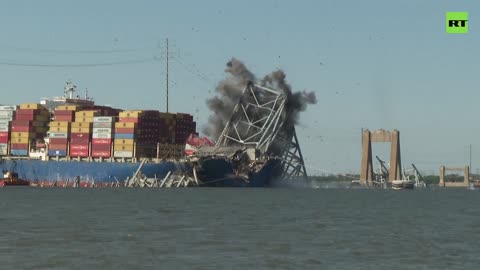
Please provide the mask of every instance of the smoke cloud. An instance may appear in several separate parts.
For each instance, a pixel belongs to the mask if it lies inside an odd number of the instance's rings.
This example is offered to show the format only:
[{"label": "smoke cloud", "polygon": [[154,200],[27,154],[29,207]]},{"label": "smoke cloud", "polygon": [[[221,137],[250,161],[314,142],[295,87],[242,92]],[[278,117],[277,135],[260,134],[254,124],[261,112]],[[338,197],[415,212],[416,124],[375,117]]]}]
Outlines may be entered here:
[{"label": "smoke cloud", "polygon": [[316,104],[317,100],[314,92],[300,91],[302,92],[292,92],[292,88],[286,81],[286,75],[282,70],[277,70],[267,75],[262,80],[257,80],[253,73],[247,69],[244,63],[234,58],[226,64],[225,72],[230,74],[227,78],[219,82],[216,88],[217,96],[207,100],[208,107],[212,112],[207,125],[203,132],[212,138],[218,139],[225,126],[230,119],[235,106],[239,101],[246,86],[250,82],[254,82],[263,86],[283,92],[287,97],[285,120],[285,127],[298,124],[300,112],[305,111],[309,104]]}]

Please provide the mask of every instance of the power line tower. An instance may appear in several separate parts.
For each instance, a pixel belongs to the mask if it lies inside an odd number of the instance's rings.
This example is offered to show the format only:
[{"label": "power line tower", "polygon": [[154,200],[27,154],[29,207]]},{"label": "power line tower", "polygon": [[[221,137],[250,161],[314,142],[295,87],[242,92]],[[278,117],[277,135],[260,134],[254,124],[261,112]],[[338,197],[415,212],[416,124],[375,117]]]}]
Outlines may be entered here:
[{"label": "power line tower", "polygon": [[169,93],[171,84],[169,76],[169,65],[170,60],[174,59],[175,57],[175,52],[172,53],[171,49],[172,45],[168,38],[166,38],[165,41],[165,45],[161,45],[157,46],[159,47],[161,51],[161,55],[160,60],[164,60],[165,62],[165,112],[169,113]]},{"label": "power line tower", "polygon": [[169,110],[169,89],[169,79],[168,77],[169,73],[168,67],[169,69],[169,49],[168,44],[169,46],[168,38],[166,38],[166,75],[166,88],[165,105],[166,111],[168,114]]}]

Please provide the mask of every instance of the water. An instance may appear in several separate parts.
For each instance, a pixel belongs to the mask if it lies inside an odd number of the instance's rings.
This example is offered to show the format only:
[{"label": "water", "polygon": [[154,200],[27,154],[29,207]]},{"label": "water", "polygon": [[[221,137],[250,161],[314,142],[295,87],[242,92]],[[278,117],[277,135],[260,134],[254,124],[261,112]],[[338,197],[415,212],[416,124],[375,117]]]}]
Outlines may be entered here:
[{"label": "water", "polygon": [[0,189],[0,264],[2,269],[476,269],[480,264],[477,248],[480,241],[479,192],[464,189],[407,191],[347,189],[206,189],[178,189],[164,190],[142,189],[70,189],[12,188]]}]

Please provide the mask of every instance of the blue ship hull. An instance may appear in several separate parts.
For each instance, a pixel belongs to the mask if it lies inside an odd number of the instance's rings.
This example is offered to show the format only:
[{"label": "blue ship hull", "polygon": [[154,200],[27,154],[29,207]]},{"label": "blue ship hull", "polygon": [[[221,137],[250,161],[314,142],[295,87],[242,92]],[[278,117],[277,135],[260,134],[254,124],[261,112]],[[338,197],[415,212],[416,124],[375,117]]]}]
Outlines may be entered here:
[{"label": "blue ship hull", "polygon": [[[123,181],[133,175],[140,165],[140,163],[101,162],[56,161],[24,160],[4,160],[1,164],[2,169],[13,170],[17,172],[21,178],[33,181],[44,181],[51,182],[68,179],[73,180],[75,177],[80,176],[81,181],[93,180],[100,183],[104,182],[108,183],[116,181],[114,180]],[[164,162],[160,163],[145,163],[142,169],[142,173],[148,177],[156,177],[160,178],[165,176],[169,171],[181,170],[185,165],[174,162]]]},{"label": "blue ship hull", "polygon": [[[133,175],[141,164],[139,163],[103,162],[67,161],[14,160],[3,160],[0,164],[1,169],[17,171],[20,178],[36,182],[48,182],[63,181],[67,179],[72,180],[79,175],[81,181],[95,181],[95,183],[110,183],[118,181],[122,182]],[[200,178],[203,182],[202,186],[219,187],[264,187],[270,184],[272,173],[277,164],[275,161],[267,162],[258,172],[250,174],[247,179],[240,177],[234,175],[234,169],[231,163],[224,160],[218,160],[214,159],[203,163],[203,167],[202,174]],[[142,169],[142,173],[149,178],[164,178],[169,172],[184,171],[192,172],[189,164],[176,162],[162,162],[160,163],[145,163]]]},{"label": "blue ship hull", "polygon": [[279,167],[281,161],[275,160],[271,160],[264,164],[262,168],[255,173],[251,172],[247,177],[236,176],[234,172],[235,171],[232,164],[222,159],[214,159],[202,162],[205,182],[204,180],[205,185],[213,187],[263,187],[270,186],[276,171]]}]

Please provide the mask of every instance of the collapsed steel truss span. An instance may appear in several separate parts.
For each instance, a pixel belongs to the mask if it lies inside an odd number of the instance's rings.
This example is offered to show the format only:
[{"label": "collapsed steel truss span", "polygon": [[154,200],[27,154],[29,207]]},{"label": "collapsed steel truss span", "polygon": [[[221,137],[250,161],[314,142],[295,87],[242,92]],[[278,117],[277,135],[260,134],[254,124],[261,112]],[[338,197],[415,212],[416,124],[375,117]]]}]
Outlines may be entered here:
[{"label": "collapsed steel truss span", "polygon": [[255,148],[263,155],[270,158],[280,158],[282,162],[280,175],[284,178],[307,177],[306,171],[294,125],[287,126],[286,121],[286,109],[288,98],[286,94],[254,83],[249,83],[245,88],[242,96],[234,109],[230,120],[226,125],[217,142],[217,146],[241,146]]},{"label": "collapsed steel truss span", "polygon": [[288,136],[286,137],[285,146],[284,150],[282,154],[282,179],[291,179],[297,177],[302,177],[306,179],[307,175],[302,153],[300,147],[294,126],[291,131],[292,133],[288,140]]}]

